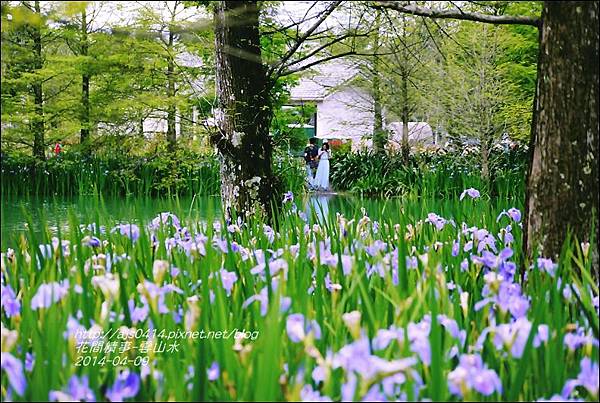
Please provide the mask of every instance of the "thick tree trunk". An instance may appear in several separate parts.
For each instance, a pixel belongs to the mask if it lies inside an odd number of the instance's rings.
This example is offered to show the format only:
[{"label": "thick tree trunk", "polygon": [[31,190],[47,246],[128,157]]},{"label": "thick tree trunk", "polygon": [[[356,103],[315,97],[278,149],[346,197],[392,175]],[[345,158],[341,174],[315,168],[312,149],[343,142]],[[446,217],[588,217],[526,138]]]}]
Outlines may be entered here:
[{"label": "thick tree trunk", "polygon": [[383,131],[383,123],[381,99],[380,80],[380,62],[378,54],[380,43],[379,37],[380,15],[380,11],[377,9],[375,22],[376,28],[374,36],[374,40],[373,73],[373,92],[374,110],[373,141],[373,148],[376,153],[381,153],[385,152],[385,147],[387,140]]},{"label": "thick tree trunk", "polygon": [[408,75],[403,71],[401,75],[402,81],[402,142],[401,146],[404,162],[408,162],[410,150],[409,141],[409,108],[408,101],[409,103],[408,94]]},{"label": "thick tree trunk", "polygon": [[169,151],[173,152],[176,148],[176,118],[175,93],[175,78],[174,71],[175,63],[173,57],[173,52],[174,34],[171,26],[169,29],[168,54],[167,77],[167,96],[169,101],[167,111],[167,142]]},{"label": "thick tree trunk", "polygon": [[[36,78],[32,85],[33,95],[34,95],[35,115],[32,120],[32,129],[34,137],[33,155],[41,160],[45,160],[45,143],[44,136],[45,128],[43,104],[43,91],[41,78]],[[41,30],[41,22],[35,21],[33,28],[34,56],[34,70],[39,71],[43,66]],[[41,18],[40,2],[35,0],[35,13]]]},{"label": "thick tree trunk", "polygon": [[217,122],[217,130],[211,137],[212,143],[216,146],[221,164],[221,191],[224,210],[229,218],[234,211],[239,215],[247,216],[262,211],[269,214],[275,189],[271,163],[272,153],[272,145],[269,130],[272,113],[269,95],[269,86],[265,68],[262,63],[258,17],[259,13],[256,1],[220,1],[215,5],[216,81],[219,108],[216,114]]},{"label": "thick tree trunk", "polygon": [[[90,90],[90,78],[87,60],[83,67],[82,82],[82,101],[81,118],[80,143],[85,144],[89,138],[90,130],[90,104],[89,100]],[[81,56],[88,57],[87,20],[86,10],[82,10],[81,36],[82,34],[81,43]]]},{"label": "thick tree trunk", "polygon": [[[599,49],[598,24],[599,2],[545,2],[542,14],[539,69],[533,133],[534,150],[528,181],[526,228],[528,255],[532,257],[537,247],[542,255],[557,258],[569,230],[580,241],[589,241],[595,223],[595,238],[598,240],[598,124],[599,88],[598,53]],[[593,246],[594,254],[593,265],[597,277],[598,263],[597,249]]]}]

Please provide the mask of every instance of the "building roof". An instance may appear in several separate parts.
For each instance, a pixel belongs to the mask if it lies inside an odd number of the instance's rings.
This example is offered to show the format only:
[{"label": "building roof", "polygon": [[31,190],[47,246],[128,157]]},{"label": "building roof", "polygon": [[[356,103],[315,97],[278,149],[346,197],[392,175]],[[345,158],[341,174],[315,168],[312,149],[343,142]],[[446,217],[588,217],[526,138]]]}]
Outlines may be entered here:
[{"label": "building roof", "polygon": [[334,61],[323,63],[315,66],[310,69],[300,78],[299,83],[290,89],[290,101],[294,102],[309,101],[321,101],[335,88],[343,84],[353,78],[358,74],[358,68],[352,63],[339,59]]}]

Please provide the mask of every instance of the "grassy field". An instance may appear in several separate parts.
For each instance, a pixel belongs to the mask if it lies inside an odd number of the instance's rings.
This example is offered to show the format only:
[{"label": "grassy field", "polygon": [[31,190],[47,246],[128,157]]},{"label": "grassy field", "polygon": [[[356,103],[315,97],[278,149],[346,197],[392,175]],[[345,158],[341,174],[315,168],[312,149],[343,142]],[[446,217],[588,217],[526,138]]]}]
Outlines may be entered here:
[{"label": "grassy field", "polygon": [[164,213],[152,221],[112,222],[100,213],[78,223],[73,214],[67,233],[22,236],[18,248],[2,253],[2,400],[269,400],[495,400],[582,399],[592,401],[598,399],[598,287],[590,276],[590,246],[567,241],[560,261],[539,258],[527,263],[521,253],[522,235],[520,206],[499,206],[472,190],[455,200],[409,200],[399,209],[389,210],[378,221],[358,210],[344,217],[330,210],[326,221],[304,216],[288,193],[278,229],[259,221],[227,225],[220,217],[210,217],[204,222],[180,222],[181,212]]}]

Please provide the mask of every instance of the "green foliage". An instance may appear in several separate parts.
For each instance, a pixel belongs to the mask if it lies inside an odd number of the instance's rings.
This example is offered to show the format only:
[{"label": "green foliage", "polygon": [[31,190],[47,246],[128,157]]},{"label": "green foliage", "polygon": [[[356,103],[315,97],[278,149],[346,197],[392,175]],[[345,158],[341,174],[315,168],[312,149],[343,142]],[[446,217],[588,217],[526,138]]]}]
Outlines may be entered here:
[{"label": "green foliage", "polygon": [[[121,147],[112,147],[106,144],[101,152],[88,153],[76,148],[62,153],[43,162],[26,154],[2,153],[2,193],[8,195],[68,196],[83,195],[122,196],[129,195],[161,197],[179,195],[220,195],[220,167],[217,157],[211,153],[194,151],[189,147],[180,147],[173,153],[168,152],[164,141],[160,142],[141,153],[133,153],[124,142],[117,140]],[[302,159],[278,152],[274,155],[273,166],[275,176],[280,182],[281,190],[291,190],[300,194],[304,189],[305,173]],[[133,143],[128,146],[135,149],[137,143]]]},{"label": "green foliage", "polygon": [[491,196],[511,197],[524,190],[525,169],[528,155],[525,147],[520,147],[513,150],[505,150],[497,147],[492,150],[490,161],[490,167],[492,182],[489,188],[480,178],[481,167],[477,150],[462,149],[454,152],[434,153],[422,153],[411,156],[407,165],[399,154],[383,154],[367,152],[353,153],[335,153],[332,158],[331,167],[331,182],[335,189],[351,191],[367,195],[393,196],[412,195],[423,197],[457,197],[465,188],[474,187],[483,191]]},{"label": "green foliage", "polygon": [[[301,126],[309,123],[316,111],[316,105],[312,104],[305,104],[295,107],[281,107],[274,110],[274,115],[272,121],[271,128],[273,135],[274,145],[279,149],[296,153],[300,153],[306,145],[309,136],[306,129]],[[290,125],[298,125],[301,127],[290,127]]]},{"label": "green foliage", "polygon": [[99,194],[110,196],[136,195],[141,196],[166,196],[180,194],[191,195],[195,194],[216,195],[220,192],[219,166],[214,155],[200,155],[184,149],[179,150],[174,154],[166,152],[164,146],[153,154],[138,156],[129,155],[123,156],[118,153],[95,156],[75,151],[62,153],[57,157],[50,158],[43,163],[27,155],[5,154],[2,159],[2,189],[4,194],[57,195],[65,196]]}]

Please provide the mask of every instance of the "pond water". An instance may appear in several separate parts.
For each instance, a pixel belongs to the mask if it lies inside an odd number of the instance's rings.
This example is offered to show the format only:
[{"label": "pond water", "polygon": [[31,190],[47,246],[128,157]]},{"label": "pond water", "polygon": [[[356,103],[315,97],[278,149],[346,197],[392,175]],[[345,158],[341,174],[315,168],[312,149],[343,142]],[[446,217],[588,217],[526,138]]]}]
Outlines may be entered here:
[{"label": "pond water", "polygon": [[[20,234],[27,234],[30,222],[35,233],[40,233],[44,222],[46,222],[51,232],[56,235],[59,225],[62,231],[68,230],[69,216],[74,215],[80,223],[96,222],[96,217],[121,222],[147,222],[161,212],[169,211],[175,213],[185,220],[203,220],[209,217],[218,217],[221,213],[221,203],[219,197],[205,197],[158,199],[138,198],[102,199],[94,197],[79,197],[75,198],[3,198],[1,205],[1,250],[17,245]],[[296,200],[298,207],[302,206],[309,217],[313,209],[320,218],[338,212],[349,215],[359,212],[363,205],[375,218],[381,214],[383,202],[376,199],[365,199],[344,195],[316,195],[312,194]]]},{"label": "pond water", "polygon": [[[18,239],[29,231],[28,220],[34,233],[41,233],[44,221],[52,233],[56,235],[59,225],[62,232],[68,231],[69,216],[74,215],[79,223],[88,223],[97,222],[99,216],[104,221],[147,223],[159,213],[168,211],[176,214],[185,221],[194,221],[203,220],[209,217],[219,217],[221,213],[219,197],[170,198],[166,199],[133,198],[105,199],[94,197],[60,198],[5,198],[1,201],[1,242],[0,246],[3,251],[18,244]],[[319,220],[325,217],[334,217],[338,211],[348,217],[362,215],[361,210],[363,206],[368,215],[375,220],[388,219],[396,223],[399,216],[407,214],[417,219],[425,218],[430,211],[446,216],[461,219],[474,215],[469,203],[461,203],[456,200],[409,200],[397,198],[363,198],[358,196],[345,194],[311,194],[296,198],[295,203],[310,216],[313,210]],[[498,211],[513,206],[508,201],[497,207],[492,201],[479,200],[478,206],[485,205],[493,211]]]}]

